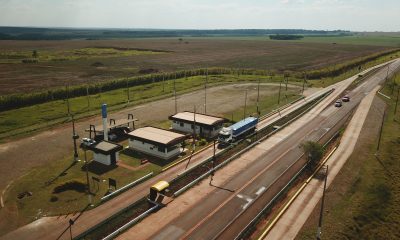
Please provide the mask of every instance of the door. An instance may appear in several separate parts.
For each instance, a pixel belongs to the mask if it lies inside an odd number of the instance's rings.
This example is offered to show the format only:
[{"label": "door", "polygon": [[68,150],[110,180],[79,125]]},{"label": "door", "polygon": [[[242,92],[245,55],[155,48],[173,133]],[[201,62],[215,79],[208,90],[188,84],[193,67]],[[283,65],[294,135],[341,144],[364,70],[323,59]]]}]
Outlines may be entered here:
[{"label": "door", "polygon": [[116,165],[116,153],[112,153],[114,154],[111,154],[110,158],[111,156],[111,165]]}]

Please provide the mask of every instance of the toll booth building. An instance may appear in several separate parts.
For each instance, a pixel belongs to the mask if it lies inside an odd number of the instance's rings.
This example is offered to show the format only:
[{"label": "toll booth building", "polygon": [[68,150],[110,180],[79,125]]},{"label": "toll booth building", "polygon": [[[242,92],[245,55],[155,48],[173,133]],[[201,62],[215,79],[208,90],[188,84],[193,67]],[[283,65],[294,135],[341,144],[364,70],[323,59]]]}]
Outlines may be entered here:
[{"label": "toll booth building", "polygon": [[103,141],[90,148],[93,152],[94,161],[110,166],[110,165],[114,165],[117,163],[119,155],[118,152],[122,150],[123,148],[121,145],[113,143],[107,141]]},{"label": "toll booth building", "polygon": [[186,137],[185,135],[154,127],[144,127],[135,130],[129,133],[129,148],[149,155],[168,160],[178,155],[182,152],[182,144]]},{"label": "toll booth building", "polygon": [[170,120],[172,120],[172,129],[178,131],[192,134],[193,132],[194,125],[196,125],[196,134],[200,135],[200,136],[208,138],[212,138],[216,137],[223,126],[223,123],[227,121],[226,119],[214,116],[189,112],[181,112],[176,114],[169,117]]}]

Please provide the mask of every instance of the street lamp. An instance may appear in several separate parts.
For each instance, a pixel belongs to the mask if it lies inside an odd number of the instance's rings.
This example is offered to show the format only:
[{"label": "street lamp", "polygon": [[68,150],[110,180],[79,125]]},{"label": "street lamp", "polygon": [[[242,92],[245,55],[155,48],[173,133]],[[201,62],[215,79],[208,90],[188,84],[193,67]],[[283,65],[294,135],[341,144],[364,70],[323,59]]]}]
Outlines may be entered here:
[{"label": "street lamp", "polygon": [[72,123],[73,136],[72,136],[74,147],[74,162],[78,162],[80,160],[78,160],[77,143],[77,139],[79,139],[79,135],[77,135],[75,129],[75,124],[74,117],[71,113]]},{"label": "street lamp", "polygon": [[81,143],[80,147],[84,150],[84,160],[85,164],[84,165],[86,173],[87,183],[87,190],[89,205],[92,206],[93,206],[91,193],[90,188],[89,176],[88,167],[87,154],[88,146],[86,144],[82,143]]}]

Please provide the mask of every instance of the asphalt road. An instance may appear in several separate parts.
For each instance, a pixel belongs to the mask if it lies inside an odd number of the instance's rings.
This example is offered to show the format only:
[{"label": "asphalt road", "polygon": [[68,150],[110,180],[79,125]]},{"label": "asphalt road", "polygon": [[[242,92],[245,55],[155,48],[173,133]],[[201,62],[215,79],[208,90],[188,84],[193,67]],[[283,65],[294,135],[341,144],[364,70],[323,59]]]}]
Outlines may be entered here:
[{"label": "asphalt road", "polygon": [[[259,158],[249,167],[240,172],[224,185],[217,188],[202,201],[197,204],[185,214],[175,219],[153,235],[151,239],[233,239],[259,211],[287,182],[289,178],[304,164],[304,159],[299,159],[302,154],[299,145],[305,140],[318,140],[327,141],[342,125],[346,119],[365,96],[378,85],[383,83],[388,70],[384,68],[368,78],[359,86],[350,92],[351,101],[340,108],[336,108],[331,105],[323,111],[309,119],[301,128],[283,140],[275,147]],[[392,64],[391,69],[397,68],[400,64],[399,60]]]}]

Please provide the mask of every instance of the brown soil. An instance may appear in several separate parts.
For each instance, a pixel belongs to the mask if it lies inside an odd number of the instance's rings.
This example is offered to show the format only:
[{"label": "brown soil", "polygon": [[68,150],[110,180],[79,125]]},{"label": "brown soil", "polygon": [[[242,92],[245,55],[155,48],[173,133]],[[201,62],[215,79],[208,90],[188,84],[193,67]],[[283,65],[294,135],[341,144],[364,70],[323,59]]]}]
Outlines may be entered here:
[{"label": "brown soil", "polygon": [[[364,46],[321,43],[302,43],[271,41],[253,40],[196,39],[187,39],[188,44],[182,44],[176,39],[145,39],[123,40],[103,40],[87,41],[83,40],[65,41],[1,41],[0,51],[21,50],[31,51],[35,49],[39,52],[45,50],[64,50],[98,46],[150,49],[169,51],[168,53],[122,57],[115,57],[96,59],[28,64],[0,64],[0,94],[6,94],[18,92],[28,92],[33,90],[66,85],[67,84],[79,84],[94,83],[112,79],[140,74],[140,71],[171,71],[181,69],[189,69],[214,66],[239,68],[278,69],[297,70],[322,67],[331,64],[338,63],[386,49],[385,47],[371,46]],[[91,66],[97,62],[101,62],[101,67]]]}]

